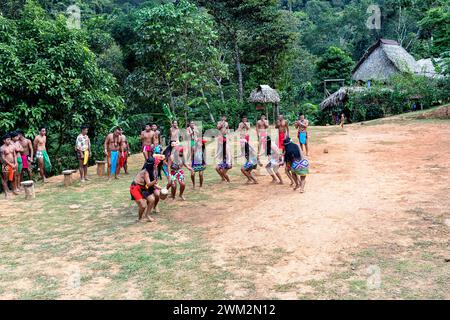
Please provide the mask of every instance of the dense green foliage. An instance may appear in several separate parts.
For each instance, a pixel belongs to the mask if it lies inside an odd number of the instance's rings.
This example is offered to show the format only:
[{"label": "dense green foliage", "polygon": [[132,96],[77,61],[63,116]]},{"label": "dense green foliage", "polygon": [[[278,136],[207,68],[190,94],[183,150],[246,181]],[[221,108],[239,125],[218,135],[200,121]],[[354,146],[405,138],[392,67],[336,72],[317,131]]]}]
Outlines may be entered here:
[{"label": "dense green foliage", "polygon": [[[395,39],[417,59],[433,57],[438,71],[448,75],[450,67],[449,0],[380,0],[380,29],[369,29],[366,24],[373,13],[368,9],[372,0],[219,0],[213,1],[191,0],[3,0],[0,6],[0,132],[21,128],[30,136],[36,135],[38,126],[45,125],[49,129],[50,155],[60,164],[58,168],[75,166],[75,157],[65,155],[73,154],[73,141],[81,124],[89,124],[96,150],[100,150],[105,133],[115,125],[122,125],[134,145],[138,145],[137,135],[143,124],[149,121],[156,121],[167,135],[168,121],[164,108],[174,113],[183,125],[188,118],[202,120],[205,128],[212,127],[221,114],[227,114],[232,126],[237,127],[241,115],[246,114],[253,120],[260,114],[248,100],[249,93],[259,84],[268,84],[278,90],[282,100],[280,108],[291,122],[302,112],[314,123],[322,123],[328,119],[317,108],[324,96],[323,80],[340,77],[350,84],[351,70],[367,48],[379,38]],[[373,90],[351,98],[347,110],[354,121],[373,118],[410,109],[412,96],[421,96],[424,108],[448,99],[448,80],[432,81],[416,77],[401,76],[391,79],[387,90],[374,85]],[[68,7],[74,4],[81,9],[81,29],[67,29]],[[339,87],[333,83],[327,90],[333,91]]]}]

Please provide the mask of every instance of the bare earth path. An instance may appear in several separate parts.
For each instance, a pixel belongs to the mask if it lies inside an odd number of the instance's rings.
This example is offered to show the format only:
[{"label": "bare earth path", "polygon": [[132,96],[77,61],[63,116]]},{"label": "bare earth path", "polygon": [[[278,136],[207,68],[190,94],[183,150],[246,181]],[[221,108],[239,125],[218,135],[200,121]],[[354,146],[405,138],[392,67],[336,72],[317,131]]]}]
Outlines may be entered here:
[{"label": "bare earth path", "polygon": [[[135,223],[136,207],[129,199],[128,190],[132,175],[111,183],[97,177],[83,186],[78,182],[69,188],[62,187],[62,177],[54,177],[46,187],[39,184],[37,199],[31,202],[20,202],[20,197],[12,201],[0,200],[0,299],[55,299],[102,298],[125,299],[213,299],[222,298],[241,299],[252,298],[307,299],[312,298],[335,299],[353,298],[372,299],[450,299],[450,120],[419,120],[394,118],[365,124],[348,126],[343,130],[336,127],[315,127],[311,129],[312,146],[310,174],[307,178],[306,194],[295,192],[288,186],[272,185],[261,169],[258,186],[246,186],[237,166],[232,169],[232,185],[220,185],[214,172],[208,168],[205,191],[193,192],[188,181],[187,202],[166,201],[161,204],[162,212],[151,225]],[[130,161],[132,172],[140,169],[142,158],[136,154]],[[71,211],[72,204],[81,209]]]}]

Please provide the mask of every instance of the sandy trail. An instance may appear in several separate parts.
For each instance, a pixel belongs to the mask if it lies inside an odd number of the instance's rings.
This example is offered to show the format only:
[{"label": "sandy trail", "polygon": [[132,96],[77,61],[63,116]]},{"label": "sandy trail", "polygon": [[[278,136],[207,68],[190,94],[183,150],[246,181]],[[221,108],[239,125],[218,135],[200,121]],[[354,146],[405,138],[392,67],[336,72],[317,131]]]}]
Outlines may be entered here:
[{"label": "sandy trail", "polygon": [[[256,247],[285,253],[262,273],[256,273],[254,297],[269,297],[296,298],[295,292],[278,295],[273,292],[273,286],[319,278],[336,270],[337,262],[344,260],[349,254],[368,245],[395,242],[399,245],[409,245],[412,240],[395,232],[403,228],[414,219],[419,219],[406,212],[420,206],[438,214],[450,208],[449,186],[450,176],[450,123],[446,122],[435,124],[421,124],[401,125],[387,124],[375,126],[350,126],[345,129],[345,133],[328,137],[325,144],[312,146],[311,173],[307,179],[306,194],[295,192],[287,186],[268,185],[270,178],[260,177],[261,185],[225,192],[225,196],[231,196],[233,200],[226,203],[214,203],[190,217],[196,224],[200,223],[209,228],[209,236],[212,246],[216,251],[215,262],[222,266],[236,265],[237,253],[251,252]],[[243,276],[253,271],[237,267],[232,271]],[[239,290],[234,283],[231,294],[239,297]],[[325,147],[329,149],[328,155],[322,152]]]}]

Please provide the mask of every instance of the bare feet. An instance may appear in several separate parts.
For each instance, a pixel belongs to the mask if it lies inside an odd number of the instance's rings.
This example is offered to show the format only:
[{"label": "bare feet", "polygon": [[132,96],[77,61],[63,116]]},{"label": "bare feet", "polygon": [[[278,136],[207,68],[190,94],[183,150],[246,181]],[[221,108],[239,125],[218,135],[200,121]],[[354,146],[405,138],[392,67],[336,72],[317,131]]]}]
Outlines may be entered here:
[{"label": "bare feet", "polygon": [[181,195],[179,196],[182,201],[185,201],[187,199],[183,198],[185,197]]},{"label": "bare feet", "polygon": [[284,184],[283,181],[278,182],[279,185],[283,185]]},{"label": "bare feet", "polygon": [[296,191],[300,186],[301,185],[296,185],[293,190]]},{"label": "bare feet", "polygon": [[160,213],[160,211],[159,207],[157,207],[152,210],[152,211],[156,213]]},{"label": "bare feet", "polygon": [[300,190],[300,193],[304,193],[305,191],[302,187]]},{"label": "bare feet", "polygon": [[86,177],[85,180],[86,181],[90,181],[90,179]]}]

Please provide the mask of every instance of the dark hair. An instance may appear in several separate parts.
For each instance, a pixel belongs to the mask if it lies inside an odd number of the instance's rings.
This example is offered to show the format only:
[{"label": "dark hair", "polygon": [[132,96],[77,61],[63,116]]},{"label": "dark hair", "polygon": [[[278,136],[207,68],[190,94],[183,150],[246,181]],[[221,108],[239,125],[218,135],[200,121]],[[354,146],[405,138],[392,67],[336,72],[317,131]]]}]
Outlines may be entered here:
[{"label": "dark hair", "polygon": [[17,131],[13,131],[9,133],[10,137],[13,138],[17,137],[18,135]]},{"label": "dark hair", "polygon": [[272,154],[271,145],[271,140],[270,136],[267,136],[266,151],[267,156],[270,156]]},{"label": "dark hair", "polygon": [[249,143],[246,141],[244,146],[245,156],[246,160],[249,161],[250,151],[249,147]]},{"label": "dark hair", "polygon": [[6,133],[6,134],[1,137],[3,138],[1,138],[4,143],[8,138],[9,140],[11,137],[10,133]]},{"label": "dark hair", "polygon": [[146,123],[144,127],[144,128],[148,126],[152,127],[151,126],[151,124],[150,123]]},{"label": "dark hair", "polygon": [[16,130],[17,134],[24,136],[25,136],[24,132],[21,130],[17,130],[17,132]]},{"label": "dark hair", "polygon": [[169,144],[163,152],[163,156],[164,154],[166,161],[169,158],[172,152],[173,147],[172,146],[172,142],[176,142],[173,140],[171,140]]},{"label": "dark hair", "polygon": [[155,160],[153,157],[149,157],[145,163],[142,169],[142,170],[146,170],[149,174],[151,182],[155,180],[154,168]]},{"label": "dark hair", "polygon": [[86,125],[82,125],[81,128],[81,130],[88,129],[90,128]]},{"label": "dark hair", "polygon": [[40,126],[39,129],[39,131],[43,131],[41,130],[46,129],[46,127],[44,126]]}]

